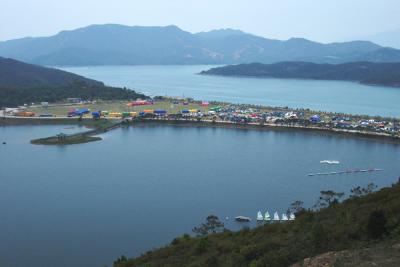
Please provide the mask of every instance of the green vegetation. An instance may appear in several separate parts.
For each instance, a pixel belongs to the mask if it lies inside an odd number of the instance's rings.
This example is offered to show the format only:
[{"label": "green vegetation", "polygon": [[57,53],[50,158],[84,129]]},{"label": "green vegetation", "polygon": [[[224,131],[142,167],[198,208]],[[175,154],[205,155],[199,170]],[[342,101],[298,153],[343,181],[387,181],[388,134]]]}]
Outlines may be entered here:
[{"label": "green vegetation", "polygon": [[63,145],[78,144],[85,143],[103,140],[99,137],[95,137],[82,134],[78,135],[71,136],[67,136],[63,138],[61,134],[56,136],[52,137],[36,139],[31,141],[32,144],[51,145]]},{"label": "green vegetation", "polygon": [[94,100],[98,99],[109,100],[127,100],[147,97],[143,94],[139,94],[134,91],[126,89],[103,86],[88,86],[84,84],[76,83],[68,86],[60,87],[28,87],[30,88],[21,87],[17,88],[13,87],[0,87],[0,107],[11,107],[25,104],[45,102],[56,102],[64,100],[68,98],[80,98],[83,100]]},{"label": "green vegetation", "polygon": [[357,81],[364,84],[381,85],[387,86],[400,87],[400,63],[383,63],[361,62],[355,62],[335,65],[333,64],[318,64],[306,62],[283,62],[274,64],[264,64],[258,63],[235,65],[213,68],[200,74],[211,75],[234,76],[242,76],[266,78],[290,78],[305,79],[328,80],[334,80]]},{"label": "green vegetation", "polygon": [[66,145],[86,143],[96,141],[102,140],[102,137],[92,136],[94,135],[105,132],[120,125],[119,121],[114,122],[103,119],[101,120],[93,120],[90,124],[91,127],[94,127],[94,129],[86,132],[69,135],[66,135],[62,133],[50,137],[31,140],[31,144],[50,145]]},{"label": "green vegetation", "polygon": [[146,98],[143,94],[139,94],[134,91],[120,88],[115,88],[106,86],[101,82],[89,79],[81,76],[56,69],[49,68],[28,64],[11,59],[7,59],[0,57],[0,108],[6,106],[11,107],[19,105],[41,102],[55,102],[71,98],[80,98],[84,100],[104,99],[105,100]]},{"label": "green vegetation", "polygon": [[[344,195],[331,191],[322,191],[320,201],[322,209],[314,210],[304,210],[300,201],[294,203],[292,207],[298,210],[296,221],[291,222],[267,224],[250,230],[246,228],[238,232],[224,231],[220,233],[209,229],[218,229],[221,225],[213,223],[211,228],[208,219],[206,223],[201,226],[207,226],[207,236],[203,230],[200,236],[194,237],[187,235],[174,239],[169,246],[149,252],[135,259],[129,259],[122,257],[114,262],[114,267],[150,266],[288,266],[297,262],[301,262],[306,258],[326,253],[322,258],[328,257],[331,264],[325,266],[355,266],[362,262],[376,260],[390,265],[382,264],[378,266],[397,266],[393,262],[400,262],[398,251],[391,246],[400,241],[400,183],[388,188],[384,188],[377,192],[370,192],[375,187],[371,184],[366,188],[356,188],[350,197],[341,203],[337,201]],[[361,259],[360,255],[365,255],[368,251],[376,254]],[[216,218],[211,218],[214,223]]]}]

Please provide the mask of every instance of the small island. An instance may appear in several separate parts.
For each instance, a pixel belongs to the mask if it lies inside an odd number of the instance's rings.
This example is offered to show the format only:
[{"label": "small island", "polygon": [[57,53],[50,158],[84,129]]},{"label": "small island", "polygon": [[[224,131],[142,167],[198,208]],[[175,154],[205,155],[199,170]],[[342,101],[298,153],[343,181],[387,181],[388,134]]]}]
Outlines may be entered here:
[{"label": "small island", "polygon": [[63,145],[78,144],[85,143],[102,140],[102,138],[100,137],[96,137],[83,134],[71,135],[73,136],[66,135],[62,133],[58,134],[58,135],[50,137],[31,140],[32,145],[33,144],[48,145]]},{"label": "small island", "polygon": [[[88,127],[95,128],[88,131],[69,135],[62,133],[60,133],[54,136],[42,138],[31,140],[31,144],[40,145],[64,145],[79,144],[97,141],[103,140],[101,137],[95,135],[106,132],[111,129],[119,127],[121,125],[121,121],[117,120],[115,121],[111,121],[104,119],[100,120],[86,120],[83,124]],[[80,122],[81,120],[77,121]]]}]

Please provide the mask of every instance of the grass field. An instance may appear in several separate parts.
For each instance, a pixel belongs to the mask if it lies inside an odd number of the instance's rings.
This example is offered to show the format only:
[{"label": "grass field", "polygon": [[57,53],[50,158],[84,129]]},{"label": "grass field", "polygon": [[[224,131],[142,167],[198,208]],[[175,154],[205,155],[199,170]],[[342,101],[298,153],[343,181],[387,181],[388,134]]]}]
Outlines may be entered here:
[{"label": "grass field", "polygon": [[[212,106],[207,107],[203,107],[198,104],[194,103],[190,103],[189,105],[177,104],[173,104],[169,101],[164,101],[156,102],[152,105],[138,106],[133,107],[127,106],[128,101],[104,101],[93,104],[86,104],[56,105],[52,105],[46,108],[42,107],[29,107],[27,111],[35,112],[37,114],[46,113],[50,113],[56,116],[67,116],[69,110],[73,108],[87,108],[91,111],[96,111],[121,112],[129,112],[134,111],[138,112],[142,111],[146,109],[160,109],[167,110],[168,113],[177,113],[184,109],[197,109],[203,112],[207,112]],[[86,115],[90,117],[90,114]]]}]

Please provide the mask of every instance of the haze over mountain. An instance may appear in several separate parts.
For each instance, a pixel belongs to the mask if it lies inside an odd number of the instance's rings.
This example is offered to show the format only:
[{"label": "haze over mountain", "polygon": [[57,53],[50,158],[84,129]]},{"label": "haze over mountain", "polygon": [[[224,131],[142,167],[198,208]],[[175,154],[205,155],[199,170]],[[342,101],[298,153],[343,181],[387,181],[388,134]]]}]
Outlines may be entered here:
[{"label": "haze over mountain", "polygon": [[400,49],[400,29],[380,33],[370,36],[366,37],[365,40],[369,40],[383,46],[391,47],[395,48]]},{"label": "haze over mountain", "polygon": [[400,63],[383,63],[361,62],[356,62],[340,64],[318,64],[306,62],[283,62],[272,64],[264,64],[258,63],[233,65],[215,68],[202,72],[201,74],[208,75],[235,76],[269,78],[293,78],[304,79],[327,80],[335,80],[356,81],[364,84],[400,87]]},{"label": "haze over mountain", "polygon": [[64,31],[51,37],[26,38],[0,42],[0,56],[9,57],[31,63],[46,65],[104,65],[167,64],[231,64],[256,62],[269,63],[284,61],[308,61],[318,63],[339,63],[355,61],[392,62],[400,61],[400,50],[385,48],[368,41],[357,41],[342,43],[323,44],[300,38],[294,38],[284,41],[268,39],[242,32],[238,30],[226,29],[194,34],[182,30],[175,26],[155,27],[128,26],[112,24],[94,25],[70,31]]}]

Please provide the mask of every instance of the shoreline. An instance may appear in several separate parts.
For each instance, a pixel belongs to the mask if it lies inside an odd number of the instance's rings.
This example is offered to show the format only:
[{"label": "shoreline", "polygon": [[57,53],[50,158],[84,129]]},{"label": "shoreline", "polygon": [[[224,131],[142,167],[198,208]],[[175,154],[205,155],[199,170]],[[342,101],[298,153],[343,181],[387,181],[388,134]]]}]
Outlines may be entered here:
[{"label": "shoreline", "polygon": [[61,133],[54,136],[32,139],[29,143],[37,145],[64,145],[81,144],[96,141],[100,141],[103,139],[96,135],[104,133],[118,127],[122,124],[121,120],[95,120],[87,118],[87,119],[78,120],[75,118],[26,118],[22,117],[14,118],[0,118],[0,127],[14,126],[33,125],[71,125],[84,126],[88,130],[68,135]]},{"label": "shoreline", "polygon": [[[30,142],[36,144],[42,144],[61,145],[83,143],[100,140],[101,139],[92,140],[93,136],[106,132],[124,125],[131,126],[140,126],[149,125],[153,126],[162,125],[166,125],[182,127],[199,127],[222,128],[248,130],[271,131],[296,131],[339,136],[378,141],[395,144],[400,144],[400,136],[396,136],[384,133],[379,133],[364,131],[329,128],[310,126],[304,126],[284,124],[258,123],[237,123],[225,121],[199,120],[201,121],[191,120],[169,119],[160,119],[154,118],[126,120],[112,119],[101,119],[96,121],[88,118],[79,121],[75,118],[34,118],[25,118],[7,117],[5,118],[0,118],[0,126],[37,125],[78,125],[87,127],[90,130],[69,136],[71,137],[81,136],[84,140],[74,141],[70,143],[66,142],[54,142],[55,136],[33,140]],[[51,140],[51,143],[46,142],[46,140]],[[40,140],[45,142],[37,141]]]},{"label": "shoreline", "polygon": [[213,122],[204,120],[200,121],[186,120],[177,120],[155,119],[144,119],[146,120],[135,121],[129,124],[130,126],[153,125],[151,126],[163,125],[167,125],[181,127],[198,127],[221,128],[245,130],[272,131],[298,131],[312,133],[323,133],[334,136],[340,136],[347,137],[370,140],[381,141],[387,143],[400,144],[400,136],[392,136],[388,134],[358,131],[357,130],[329,129],[321,127],[298,126],[292,125],[266,124],[262,125],[258,123],[250,123],[244,124],[222,121]]}]

